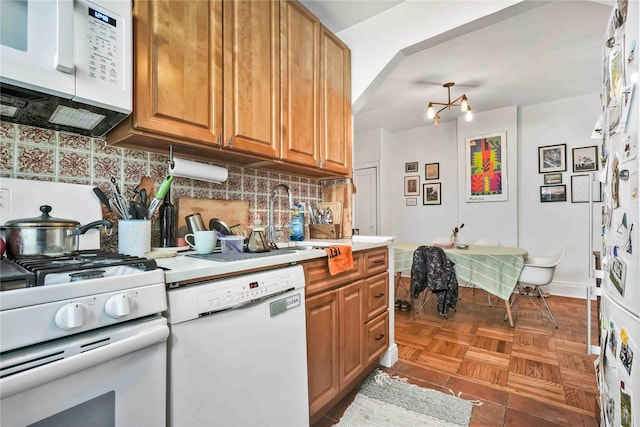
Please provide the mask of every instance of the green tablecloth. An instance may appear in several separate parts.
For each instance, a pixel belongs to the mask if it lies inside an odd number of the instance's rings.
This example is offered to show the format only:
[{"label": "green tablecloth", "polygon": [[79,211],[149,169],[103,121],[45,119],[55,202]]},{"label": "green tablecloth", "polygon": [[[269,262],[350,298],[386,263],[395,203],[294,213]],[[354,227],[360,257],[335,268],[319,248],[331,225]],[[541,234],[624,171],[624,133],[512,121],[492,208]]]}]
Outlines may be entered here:
[{"label": "green tablecloth", "polygon": [[[457,249],[443,248],[448,257],[455,263],[456,276],[461,280],[474,285],[502,299],[507,300],[515,288],[518,278],[523,267],[527,251],[521,248],[485,246],[476,246],[472,245],[467,249]],[[419,244],[396,243],[394,247],[394,267],[396,272],[400,271],[403,276],[410,276],[413,253]]]}]

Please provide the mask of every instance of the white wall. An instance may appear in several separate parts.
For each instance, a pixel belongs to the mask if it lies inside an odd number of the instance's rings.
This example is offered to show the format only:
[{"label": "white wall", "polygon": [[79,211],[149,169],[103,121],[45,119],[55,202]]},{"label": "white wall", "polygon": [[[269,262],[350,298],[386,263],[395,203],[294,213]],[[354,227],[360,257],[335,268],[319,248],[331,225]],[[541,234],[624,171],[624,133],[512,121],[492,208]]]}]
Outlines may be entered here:
[{"label": "white wall", "polygon": [[[519,164],[520,184],[518,195],[519,201],[519,223],[520,246],[527,249],[532,256],[543,256],[567,250],[567,256],[556,270],[552,292],[585,296],[583,290],[586,284],[591,283],[589,267],[593,249],[589,247],[589,203],[571,203],[571,176],[575,174],[572,168],[572,148],[597,145],[599,156],[601,140],[589,138],[601,110],[599,95],[593,94],[520,108],[519,116],[520,144]],[[567,171],[562,173],[562,184],[567,186],[567,202],[540,203],[540,186],[544,185],[543,174],[538,173],[538,147],[557,144],[567,144]],[[601,223],[600,211],[601,203],[594,203],[594,225],[592,232],[597,233],[597,225]]]},{"label": "white wall", "polygon": [[[458,214],[458,221],[466,224],[459,236],[459,240],[464,243],[471,243],[481,238],[490,238],[495,239],[503,246],[518,246],[518,206],[517,202],[518,188],[518,152],[517,107],[514,106],[475,114],[473,121],[467,122],[462,118],[458,120],[458,128],[457,151],[458,159],[457,168],[458,172],[457,191],[459,209]],[[506,185],[507,201],[481,202],[466,203],[466,187],[465,166],[467,162],[465,156],[465,142],[466,138],[506,131],[507,174]]]},{"label": "white wall", "polygon": [[[585,298],[584,286],[591,282],[589,268],[592,250],[589,246],[589,220],[588,203],[571,203],[572,148],[599,145],[601,141],[589,138],[600,111],[599,94],[593,94],[520,108],[512,107],[475,114],[472,122],[445,122],[437,128],[431,125],[391,134],[383,130],[355,134],[355,164],[361,163],[360,155],[371,161],[372,154],[380,148],[381,182],[380,200],[381,208],[381,235],[395,235],[398,242],[430,242],[435,237],[449,235],[451,228],[464,221],[465,225],[459,236],[461,242],[471,242],[484,237],[496,238],[502,245],[523,247],[533,256],[542,256],[567,250],[568,254],[557,270],[551,293]],[[508,200],[504,202],[466,203],[463,170],[465,138],[506,130],[508,149]],[[563,172],[563,184],[567,185],[567,202],[541,203],[539,193],[544,174],[538,174],[538,146],[567,144],[567,172]],[[442,186],[442,205],[422,205],[422,188],[425,163],[440,163],[440,179],[432,182],[440,182]],[[404,192],[404,176],[420,175],[420,193],[417,206],[406,206]],[[417,174],[403,172],[406,162],[419,161],[419,169]],[[600,202],[594,205],[594,234],[598,229]]]}]

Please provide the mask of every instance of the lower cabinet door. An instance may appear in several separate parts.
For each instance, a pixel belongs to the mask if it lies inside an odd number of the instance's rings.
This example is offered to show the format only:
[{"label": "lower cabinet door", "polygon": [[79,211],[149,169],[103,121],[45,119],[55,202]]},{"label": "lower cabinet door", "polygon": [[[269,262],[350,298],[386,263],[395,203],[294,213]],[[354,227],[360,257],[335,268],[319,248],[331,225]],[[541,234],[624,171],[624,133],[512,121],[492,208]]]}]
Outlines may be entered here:
[{"label": "lower cabinet door", "polygon": [[309,407],[311,416],[338,394],[339,390],[338,364],[339,356],[339,345],[338,341],[339,331],[338,291],[329,291],[306,299],[307,345],[309,396]]},{"label": "lower cabinet door", "polygon": [[353,381],[361,374],[365,366],[364,359],[364,333],[363,326],[365,319],[364,306],[365,308],[364,284],[364,280],[360,280],[339,289],[340,313],[340,371],[339,373],[341,390]]}]

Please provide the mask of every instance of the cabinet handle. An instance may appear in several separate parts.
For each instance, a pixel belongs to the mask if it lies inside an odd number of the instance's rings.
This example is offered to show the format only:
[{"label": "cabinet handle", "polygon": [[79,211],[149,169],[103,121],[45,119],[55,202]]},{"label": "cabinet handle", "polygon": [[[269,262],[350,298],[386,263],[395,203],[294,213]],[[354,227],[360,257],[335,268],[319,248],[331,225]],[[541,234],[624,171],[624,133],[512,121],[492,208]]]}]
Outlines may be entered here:
[{"label": "cabinet handle", "polygon": [[320,168],[321,166],[321,160],[320,158],[317,162],[317,167]]},{"label": "cabinet handle", "polygon": [[229,148],[232,148],[232,137],[229,137],[228,141],[227,143]]},{"label": "cabinet handle", "polygon": [[373,264],[379,265],[384,264],[384,260],[375,260],[374,259]]},{"label": "cabinet handle", "polygon": [[378,293],[380,294],[375,295],[375,298],[380,298],[384,296],[386,294],[382,293]]},{"label": "cabinet handle", "polygon": [[322,164],[322,168],[326,168],[326,164],[327,160],[325,158],[325,160]]},{"label": "cabinet handle", "polygon": [[379,341],[384,338],[385,335],[384,334],[380,334],[376,336],[375,339],[377,341]]},{"label": "cabinet handle", "polygon": [[221,135],[219,134],[218,133],[216,140],[217,145],[220,146],[222,145],[221,139]]}]

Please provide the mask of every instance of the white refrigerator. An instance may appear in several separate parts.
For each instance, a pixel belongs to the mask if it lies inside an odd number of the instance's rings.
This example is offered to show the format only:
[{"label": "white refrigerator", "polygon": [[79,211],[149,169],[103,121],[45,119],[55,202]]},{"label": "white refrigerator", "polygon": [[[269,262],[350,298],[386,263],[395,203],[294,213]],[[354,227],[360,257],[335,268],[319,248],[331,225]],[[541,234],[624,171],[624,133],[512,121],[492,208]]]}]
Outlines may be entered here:
[{"label": "white refrigerator", "polygon": [[602,222],[601,233],[597,238],[601,245],[600,329],[600,356],[596,363],[596,370],[600,391],[601,426],[640,426],[640,361],[636,361],[640,339],[640,242],[638,238],[640,226],[638,184],[640,158],[638,154],[638,65],[639,61],[637,47],[639,32],[640,10],[638,1],[617,0],[603,39],[602,71],[603,81],[603,113],[593,133],[602,133],[600,150],[601,168],[594,176],[602,185]]}]

